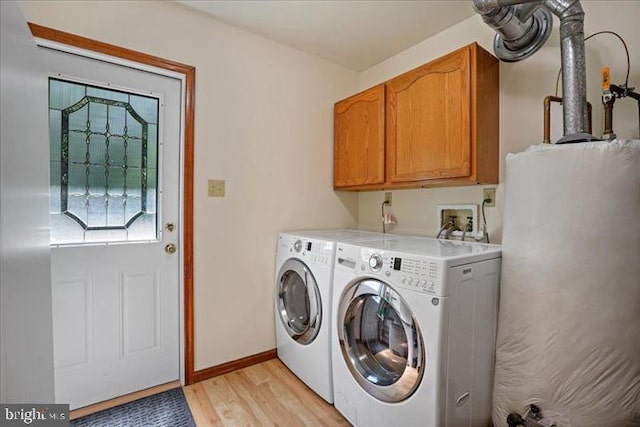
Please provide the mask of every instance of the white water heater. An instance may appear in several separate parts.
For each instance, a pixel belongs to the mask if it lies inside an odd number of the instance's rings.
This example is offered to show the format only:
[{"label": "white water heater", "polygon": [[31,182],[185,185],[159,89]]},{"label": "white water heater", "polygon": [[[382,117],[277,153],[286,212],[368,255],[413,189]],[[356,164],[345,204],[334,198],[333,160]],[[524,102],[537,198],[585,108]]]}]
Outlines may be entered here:
[{"label": "white water heater", "polygon": [[507,426],[506,417],[511,413],[525,414],[531,404],[538,405],[546,418],[562,427],[640,426],[640,141],[611,141],[560,145],[539,145],[507,157],[500,308],[498,329],[493,404],[493,422],[496,427]]}]

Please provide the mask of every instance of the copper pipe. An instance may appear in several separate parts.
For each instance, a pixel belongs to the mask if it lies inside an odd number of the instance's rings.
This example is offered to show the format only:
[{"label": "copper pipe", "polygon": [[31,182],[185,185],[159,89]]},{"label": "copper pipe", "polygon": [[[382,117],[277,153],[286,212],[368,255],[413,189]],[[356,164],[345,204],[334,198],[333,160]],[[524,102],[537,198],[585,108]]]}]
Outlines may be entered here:
[{"label": "copper pipe", "polygon": [[[543,144],[550,144],[550,125],[551,127],[550,118],[550,108],[551,102],[562,103],[563,98],[555,96],[548,96],[544,98],[543,105],[544,127]],[[588,130],[586,131],[590,134],[592,131],[592,107],[590,102],[587,102],[587,124]]]},{"label": "copper pipe", "polygon": [[550,144],[550,108],[551,102],[561,103],[563,98],[555,96],[545,96],[543,103],[544,129],[543,144]]}]

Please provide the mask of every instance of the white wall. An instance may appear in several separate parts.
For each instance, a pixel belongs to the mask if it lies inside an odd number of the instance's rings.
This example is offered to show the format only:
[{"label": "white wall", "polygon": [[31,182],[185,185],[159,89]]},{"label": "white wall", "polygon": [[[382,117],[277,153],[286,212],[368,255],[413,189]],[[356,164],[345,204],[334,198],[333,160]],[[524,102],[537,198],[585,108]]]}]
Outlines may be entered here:
[{"label": "white wall", "polygon": [[51,287],[49,252],[48,196],[49,178],[48,158],[48,122],[46,74],[35,45],[16,2],[2,1],[0,5],[1,54],[0,65],[1,84],[0,189],[0,317],[0,403],[54,403],[54,396]]},{"label": "white wall", "polygon": [[[180,5],[168,2],[105,2],[23,1],[21,6],[28,21],[196,66],[195,171],[195,251],[194,274],[195,314],[195,369],[201,369],[275,348],[273,301],[274,262],[277,232],[285,229],[357,227],[357,194],[337,194],[332,191],[333,103],[357,91],[359,74],[226,25]],[[226,180],[226,198],[206,198],[208,178]]]},{"label": "white wall", "polygon": [[[554,17],[554,29],[551,37],[543,48],[532,57],[517,63],[500,63],[500,183],[505,181],[504,160],[507,153],[524,151],[527,147],[541,142],[543,134],[543,118],[542,103],[545,96],[554,94],[557,73],[560,67],[559,21]],[[476,41],[491,53],[494,33],[478,16],[474,16],[361,73],[360,88],[364,89],[386,80],[467,44]],[[399,223],[389,231],[404,234],[435,235],[438,230],[436,211],[438,204],[463,203],[481,204],[483,186],[472,187],[407,190],[393,192],[393,206],[387,210],[395,215]],[[640,1],[581,1],[585,12],[585,36],[603,30],[614,30],[625,39],[629,49],[632,67],[628,83],[640,89],[640,28],[637,21],[640,16]],[[626,57],[622,44],[613,35],[600,35],[586,42],[588,90],[588,99],[593,105],[593,133],[601,136],[603,116],[600,94],[600,69],[607,64],[611,69],[613,83],[623,84],[626,72]],[[631,99],[617,101],[614,111],[614,129],[619,137],[638,138],[638,112],[636,102]],[[385,199],[382,191],[359,193],[359,228],[369,230],[380,230],[380,204]],[[495,243],[501,241],[502,215],[502,184],[498,188],[496,208],[486,208],[490,236]],[[552,142],[562,136],[561,106],[553,109],[552,124]]]}]

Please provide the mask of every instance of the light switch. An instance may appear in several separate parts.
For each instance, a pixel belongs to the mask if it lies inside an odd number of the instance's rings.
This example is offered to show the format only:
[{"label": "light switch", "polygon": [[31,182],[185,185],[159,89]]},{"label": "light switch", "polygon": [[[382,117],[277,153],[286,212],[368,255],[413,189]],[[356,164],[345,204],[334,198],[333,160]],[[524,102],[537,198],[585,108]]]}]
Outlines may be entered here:
[{"label": "light switch", "polygon": [[225,197],[225,180],[218,180],[208,179],[208,197]]}]

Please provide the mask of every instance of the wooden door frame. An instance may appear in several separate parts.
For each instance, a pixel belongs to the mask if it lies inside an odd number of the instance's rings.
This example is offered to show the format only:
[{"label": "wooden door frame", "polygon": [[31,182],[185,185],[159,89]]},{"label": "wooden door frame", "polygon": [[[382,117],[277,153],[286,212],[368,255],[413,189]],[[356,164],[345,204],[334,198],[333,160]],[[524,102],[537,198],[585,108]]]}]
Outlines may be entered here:
[{"label": "wooden door frame", "polygon": [[184,140],[183,183],[182,193],[183,201],[183,245],[184,335],[184,373],[185,385],[193,384],[194,380],[194,316],[193,293],[193,202],[194,156],[195,67],[87,38],[28,22],[29,27],[34,37],[58,43],[141,64],[166,70],[183,75],[185,84],[185,111],[183,135]]}]

